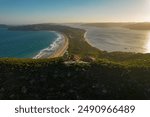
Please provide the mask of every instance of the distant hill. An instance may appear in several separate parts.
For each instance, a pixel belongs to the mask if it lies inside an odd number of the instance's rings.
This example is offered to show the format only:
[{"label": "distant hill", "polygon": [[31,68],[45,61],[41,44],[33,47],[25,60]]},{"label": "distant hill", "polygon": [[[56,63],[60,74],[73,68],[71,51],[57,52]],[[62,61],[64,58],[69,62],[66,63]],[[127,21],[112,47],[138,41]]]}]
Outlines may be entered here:
[{"label": "distant hill", "polygon": [[135,23],[137,24],[132,24],[124,26],[125,27],[130,29],[141,30],[150,30],[150,23]]},{"label": "distant hill", "polygon": [[90,26],[103,27],[107,28],[110,27],[122,27],[130,29],[139,30],[150,30],[150,23],[146,22],[144,23],[93,23],[83,24],[86,25]]},{"label": "distant hill", "polygon": [[89,24],[85,24],[83,25],[90,26],[103,27],[107,27],[105,28],[110,27],[120,27],[132,24],[130,23],[87,23]]},{"label": "distant hill", "polygon": [[8,26],[4,24],[0,24],[0,28],[3,28],[8,27]]}]

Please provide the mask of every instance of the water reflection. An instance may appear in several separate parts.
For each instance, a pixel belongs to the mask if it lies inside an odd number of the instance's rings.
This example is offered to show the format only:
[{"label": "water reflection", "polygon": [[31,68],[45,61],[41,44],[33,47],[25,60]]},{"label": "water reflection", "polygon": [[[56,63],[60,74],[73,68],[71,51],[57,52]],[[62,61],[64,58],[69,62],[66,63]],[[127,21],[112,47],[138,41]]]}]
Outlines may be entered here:
[{"label": "water reflection", "polygon": [[132,30],[121,28],[95,28],[92,27],[88,28],[86,37],[87,37],[90,43],[95,47],[99,48],[101,50],[105,50],[109,52],[117,51],[128,52],[145,53],[150,53],[150,30],[149,32],[145,31]]},{"label": "water reflection", "polygon": [[139,30],[132,30],[124,28],[118,27],[105,28],[99,27],[89,26],[85,26],[78,24],[68,24],[68,26],[72,26],[70,27],[85,29],[87,32],[86,38],[87,38],[89,43],[93,46],[101,50],[104,50],[110,52],[118,51],[127,52],[144,53],[150,53],[150,29],[149,31]]},{"label": "water reflection", "polygon": [[147,38],[146,49],[146,53],[150,53],[150,32],[147,32]]}]

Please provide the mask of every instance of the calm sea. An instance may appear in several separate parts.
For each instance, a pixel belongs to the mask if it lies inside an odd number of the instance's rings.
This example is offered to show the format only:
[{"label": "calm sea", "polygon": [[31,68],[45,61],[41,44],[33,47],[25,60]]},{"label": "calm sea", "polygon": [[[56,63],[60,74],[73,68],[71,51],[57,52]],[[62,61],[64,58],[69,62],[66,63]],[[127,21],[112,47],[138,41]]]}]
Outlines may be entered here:
[{"label": "calm sea", "polygon": [[127,29],[118,27],[106,28],[88,27],[86,27],[87,31],[86,37],[91,44],[96,47],[100,49],[100,50],[104,50],[110,52],[119,51],[128,52],[145,53],[150,53],[150,31],[134,30]]},{"label": "calm sea", "polygon": [[105,28],[90,26],[86,26],[79,24],[66,24],[64,25],[70,26],[76,28],[80,28],[86,30],[87,32],[85,36],[86,37],[88,42],[93,46],[101,50],[107,51],[110,52],[119,51],[128,52],[145,53],[150,53],[150,30],[132,30],[124,28],[118,27]]},{"label": "calm sea", "polygon": [[[43,49],[47,48],[52,49],[50,48],[57,39],[58,38],[58,34],[54,32],[42,31],[11,31],[6,29],[8,28],[0,28],[0,57],[6,57],[23,58],[32,58],[38,55]],[[49,54],[51,54],[50,52]]]}]

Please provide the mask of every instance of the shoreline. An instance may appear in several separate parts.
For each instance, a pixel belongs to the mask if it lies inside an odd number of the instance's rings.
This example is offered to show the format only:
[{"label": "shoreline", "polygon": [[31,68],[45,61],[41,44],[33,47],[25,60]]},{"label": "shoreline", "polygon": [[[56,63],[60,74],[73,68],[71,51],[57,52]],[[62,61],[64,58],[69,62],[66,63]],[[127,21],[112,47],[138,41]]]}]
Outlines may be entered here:
[{"label": "shoreline", "polygon": [[[87,37],[88,29],[85,28],[79,25],[77,25],[76,28],[82,29],[86,30],[85,31],[84,37],[86,42],[92,47],[94,47],[101,51],[106,51],[111,53],[112,52],[127,52],[136,53],[140,53],[145,54],[150,53],[150,51],[149,47],[146,46],[148,45],[144,45],[140,47],[139,47],[136,45],[131,45],[133,46],[129,45],[126,45],[126,42],[125,44],[123,40],[121,44],[122,44],[123,42],[124,46],[118,45],[115,47],[111,47],[112,46],[113,46],[118,43],[115,43],[110,44],[110,47],[108,45],[107,47],[108,43],[103,43],[107,46],[103,47],[102,43],[101,45],[102,45],[101,47],[96,45],[97,44],[92,44],[94,43],[90,42],[91,38],[91,35],[89,38]],[[141,34],[139,31],[139,33],[135,30],[127,29],[129,28],[120,27],[118,28],[129,30],[131,34],[135,34],[136,33],[131,33],[131,31],[136,31],[137,34]],[[70,25],[68,26],[73,27],[74,27],[76,26]],[[96,43],[99,41],[95,41]],[[94,38],[93,35],[92,38]],[[100,27],[95,27],[98,28]],[[117,38],[116,41],[117,42]],[[147,40],[146,38],[145,40]],[[110,40],[111,42],[111,39]],[[119,49],[116,49],[117,48]]]},{"label": "shoreline", "polygon": [[87,29],[83,28],[81,24],[77,25],[72,25],[68,24],[70,25],[66,25],[64,26],[68,26],[72,28],[76,28],[80,29],[85,30],[84,37],[84,39],[90,46],[95,48],[101,51],[100,49],[96,47],[91,43],[90,44],[89,40],[86,35],[87,35],[88,32]]},{"label": "shoreline", "polygon": [[64,40],[64,42],[60,44],[57,50],[51,54],[48,58],[53,58],[62,57],[64,55],[68,48],[69,43],[68,39],[66,35],[59,32],[55,32],[57,33],[62,37],[60,38]]},{"label": "shoreline", "polygon": [[[87,31],[85,29],[84,37],[85,41],[92,47],[94,47],[89,41],[89,39],[85,36],[87,35]],[[98,49],[99,48],[97,48],[97,49]],[[96,47],[95,47],[95,48],[96,48]]]},{"label": "shoreline", "polygon": [[[62,33],[57,31],[50,31],[48,32],[53,32],[57,34],[55,35],[58,35],[57,39],[51,44],[50,45],[50,46],[40,51],[37,55],[32,58],[34,59],[38,59],[49,58],[53,58],[62,57],[64,55],[68,48],[68,44],[69,45],[67,36],[64,36],[66,35]],[[55,46],[52,46],[53,45]]]}]

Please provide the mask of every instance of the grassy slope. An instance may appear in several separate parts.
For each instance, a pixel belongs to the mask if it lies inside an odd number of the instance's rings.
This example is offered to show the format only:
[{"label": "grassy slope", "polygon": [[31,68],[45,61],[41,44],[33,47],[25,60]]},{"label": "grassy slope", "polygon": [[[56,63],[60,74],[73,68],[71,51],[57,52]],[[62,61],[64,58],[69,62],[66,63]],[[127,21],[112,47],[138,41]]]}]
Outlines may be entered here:
[{"label": "grassy slope", "polygon": [[68,50],[70,55],[74,54],[82,57],[85,56],[91,56],[97,59],[95,62],[87,63],[65,63],[64,58],[48,59],[35,60],[29,59],[0,59],[0,99],[150,99],[150,77],[150,55],[148,54],[123,53],[121,52],[109,53],[100,51],[97,49],[92,47],[87,43],[85,41],[83,37],[84,33],[84,30],[76,29],[63,26],[53,25],[48,24],[42,25],[33,25],[21,27],[15,27],[9,28],[15,30],[53,30],[58,31],[66,35],[69,39],[70,46]]}]

